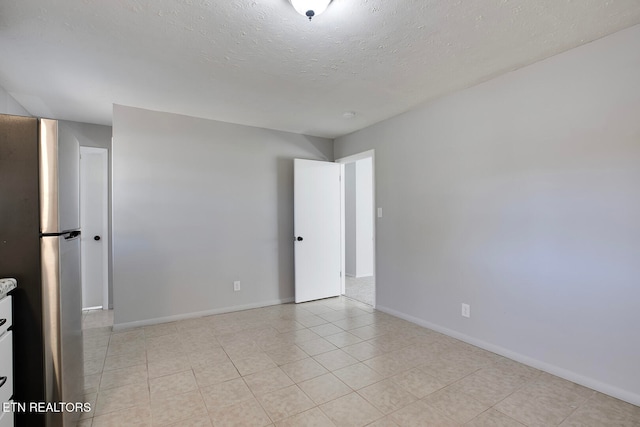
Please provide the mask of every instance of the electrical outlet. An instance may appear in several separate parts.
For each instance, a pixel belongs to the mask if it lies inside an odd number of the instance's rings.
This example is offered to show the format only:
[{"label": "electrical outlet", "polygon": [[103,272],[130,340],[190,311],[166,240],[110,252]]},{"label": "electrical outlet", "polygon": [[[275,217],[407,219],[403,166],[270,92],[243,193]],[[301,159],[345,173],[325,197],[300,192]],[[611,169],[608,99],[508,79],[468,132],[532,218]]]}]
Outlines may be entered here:
[{"label": "electrical outlet", "polygon": [[462,303],[461,308],[461,314],[463,317],[470,318],[470,305],[468,304]]},{"label": "electrical outlet", "polygon": [[239,281],[234,281],[233,286],[234,284],[234,291],[236,291],[236,292],[241,290],[241,282]]}]

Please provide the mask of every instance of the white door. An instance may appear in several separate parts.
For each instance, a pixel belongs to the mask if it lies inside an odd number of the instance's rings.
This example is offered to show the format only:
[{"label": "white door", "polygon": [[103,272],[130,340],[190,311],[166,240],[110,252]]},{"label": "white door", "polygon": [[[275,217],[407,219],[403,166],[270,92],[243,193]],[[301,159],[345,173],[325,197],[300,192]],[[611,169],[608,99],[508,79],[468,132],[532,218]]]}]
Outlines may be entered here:
[{"label": "white door", "polygon": [[80,174],[81,199],[80,203],[81,225],[82,302],[83,308],[108,308],[108,272],[107,268],[108,258],[108,150],[100,148],[81,147]]},{"label": "white door", "polygon": [[294,214],[295,276],[295,302],[297,303],[341,295],[341,188],[340,177],[341,165],[334,163],[310,160],[294,159]]}]

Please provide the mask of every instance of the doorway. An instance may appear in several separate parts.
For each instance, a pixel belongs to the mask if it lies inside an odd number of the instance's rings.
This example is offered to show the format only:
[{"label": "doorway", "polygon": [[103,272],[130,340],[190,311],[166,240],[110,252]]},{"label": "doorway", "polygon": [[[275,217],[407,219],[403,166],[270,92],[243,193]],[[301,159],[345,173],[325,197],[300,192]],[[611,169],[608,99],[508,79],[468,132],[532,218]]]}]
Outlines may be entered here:
[{"label": "doorway", "polygon": [[343,279],[342,294],[350,298],[375,307],[375,210],[374,191],[375,187],[374,160],[374,149],[363,153],[335,160],[343,166],[342,195],[342,222],[343,226],[342,235]]},{"label": "doorway", "polygon": [[108,150],[103,148],[85,147],[80,147],[80,206],[81,244],[82,292],[82,302],[83,310],[98,309],[108,309],[108,213]]}]

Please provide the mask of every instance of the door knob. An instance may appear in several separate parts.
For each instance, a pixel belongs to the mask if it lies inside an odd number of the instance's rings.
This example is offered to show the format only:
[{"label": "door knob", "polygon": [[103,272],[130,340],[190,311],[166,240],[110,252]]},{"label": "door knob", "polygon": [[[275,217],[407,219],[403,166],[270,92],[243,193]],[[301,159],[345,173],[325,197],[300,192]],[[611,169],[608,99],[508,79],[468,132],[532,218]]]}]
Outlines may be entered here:
[{"label": "door knob", "polygon": [[101,240],[101,237],[97,235],[95,237],[94,235],[94,240],[97,241]]},{"label": "door knob", "polygon": [[298,236],[296,240],[299,241],[303,241],[303,237],[299,236]]}]

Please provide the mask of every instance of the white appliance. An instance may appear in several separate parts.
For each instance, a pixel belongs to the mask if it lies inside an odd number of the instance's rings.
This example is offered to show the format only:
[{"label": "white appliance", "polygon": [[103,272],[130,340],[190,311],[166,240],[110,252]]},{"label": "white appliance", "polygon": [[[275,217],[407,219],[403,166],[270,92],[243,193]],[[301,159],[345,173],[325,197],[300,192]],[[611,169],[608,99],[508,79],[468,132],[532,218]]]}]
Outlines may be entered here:
[{"label": "white appliance", "polygon": [[13,364],[13,334],[11,330],[12,324],[12,297],[7,295],[9,291],[15,288],[15,279],[0,279],[0,406],[0,427],[14,427],[14,414],[10,411],[4,412],[5,407],[10,408],[13,396],[13,385],[14,381]]}]

